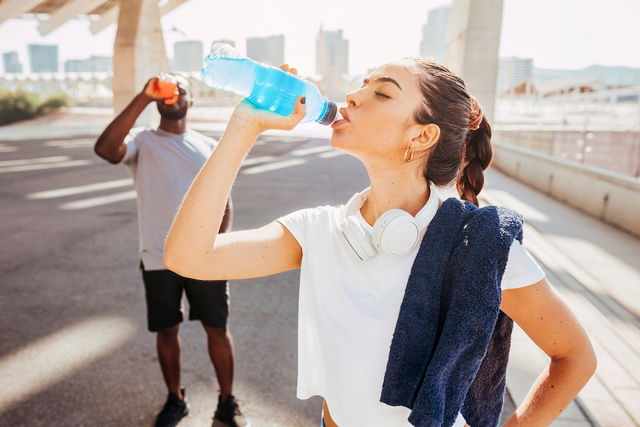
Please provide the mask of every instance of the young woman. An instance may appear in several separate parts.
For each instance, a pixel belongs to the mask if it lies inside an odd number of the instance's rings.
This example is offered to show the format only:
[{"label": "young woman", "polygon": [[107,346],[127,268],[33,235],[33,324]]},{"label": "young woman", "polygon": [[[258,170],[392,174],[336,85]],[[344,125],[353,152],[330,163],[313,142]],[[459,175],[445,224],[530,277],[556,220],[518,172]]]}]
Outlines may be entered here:
[{"label": "young woman", "polygon": [[[391,340],[419,244],[402,254],[392,254],[380,244],[369,244],[381,225],[376,220],[393,209],[400,209],[415,218],[421,238],[441,205],[434,188],[455,182],[461,197],[477,205],[477,195],[483,187],[483,172],[491,160],[490,126],[476,100],[467,92],[463,80],[441,65],[420,58],[407,58],[381,66],[364,80],[362,87],[346,95],[348,107],[340,110],[345,119],[334,123],[330,145],[359,159],[366,166],[371,186],[341,206],[324,206],[296,211],[258,229],[217,234],[237,171],[259,134],[268,129],[292,129],[304,116],[304,98],[299,99],[294,112],[289,118],[258,110],[244,101],[236,109],[218,146],[195,179],[171,227],[164,253],[164,265],[181,275],[204,280],[225,280],[257,278],[301,267],[299,317],[298,398],[305,399],[318,394],[324,398],[323,425],[347,427],[366,426],[406,426],[409,408],[382,404],[380,396]],[[594,351],[584,330],[544,277],[544,273],[516,239],[510,247],[502,282],[500,309],[516,322],[552,360],[506,425],[547,425],[559,415],[593,374],[596,364]],[[350,240],[342,233],[347,224],[360,229],[368,242]],[[454,425],[465,425],[459,413]],[[385,245],[394,246],[393,237]]]}]

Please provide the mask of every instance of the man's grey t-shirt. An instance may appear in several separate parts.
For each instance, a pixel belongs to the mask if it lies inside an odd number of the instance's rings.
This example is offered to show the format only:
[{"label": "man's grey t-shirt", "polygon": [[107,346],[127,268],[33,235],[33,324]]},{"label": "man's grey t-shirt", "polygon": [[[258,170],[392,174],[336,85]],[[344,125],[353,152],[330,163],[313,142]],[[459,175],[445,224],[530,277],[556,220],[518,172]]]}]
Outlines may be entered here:
[{"label": "man's grey t-shirt", "polygon": [[132,176],[137,194],[140,257],[146,270],[159,270],[166,269],[162,262],[162,257],[165,239],[174,217],[182,201],[194,178],[217,145],[217,141],[192,130],[188,130],[182,135],[174,134],[158,129],[145,129],[141,127],[132,129],[125,139],[127,150],[121,162],[127,165]]}]

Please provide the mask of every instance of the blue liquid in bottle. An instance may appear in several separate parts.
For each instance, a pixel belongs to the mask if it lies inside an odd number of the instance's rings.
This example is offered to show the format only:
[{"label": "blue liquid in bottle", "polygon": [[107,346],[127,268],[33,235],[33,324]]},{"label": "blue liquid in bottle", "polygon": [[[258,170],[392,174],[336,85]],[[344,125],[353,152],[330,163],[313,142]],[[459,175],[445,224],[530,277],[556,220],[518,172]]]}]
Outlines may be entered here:
[{"label": "blue liquid in bottle", "polygon": [[301,96],[305,96],[306,115],[301,122],[315,121],[325,125],[330,125],[336,119],[337,111],[337,105],[323,97],[316,86],[276,67],[261,64],[242,56],[231,46],[221,43],[215,43],[212,47],[209,55],[205,58],[200,78],[210,87],[232,92],[245,98],[259,109],[271,111],[284,116],[290,115],[294,110],[296,100]]}]

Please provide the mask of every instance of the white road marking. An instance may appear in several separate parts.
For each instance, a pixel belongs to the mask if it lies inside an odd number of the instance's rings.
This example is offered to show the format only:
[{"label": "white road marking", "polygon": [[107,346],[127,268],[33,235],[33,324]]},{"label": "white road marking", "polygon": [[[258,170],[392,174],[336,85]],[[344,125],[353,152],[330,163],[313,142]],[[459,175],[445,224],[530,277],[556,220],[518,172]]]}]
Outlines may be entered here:
[{"label": "white road marking", "polygon": [[58,206],[59,209],[64,210],[76,210],[89,208],[127,200],[136,199],[136,190],[131,190],[131,191],[113,194],[105,196],[96,197],[74,201],[65,203]]},{"label": "white road marking", "polygon": [[298,149],[291,151],[291,154],[298,156],[300,156],[318,153],[328,151],[333,149],[331,147],[327,145],[323,145],[323,146],[312,147],[308,148]]},{"label": "white road marking", "polygon": [[248,168],[243,170],[242,173],[247,174],[257,174],[271,171],[281,169],[298,165],[306,163],[306,160],[300,159],[293,159],[284,161],[269,163],[264,165]]},{"label": "white road marking", "polygon": [[273,156],[262,156],[258,157],[248,158],[243,161],[242,166],[248,166],[259,163],[270,162],[276,160],[277,158]]},{"label": "white road marking", "polygon": [[21,159],[0,161],[0,167],[11,166],[23,165],[34,164],[46,163],[59,162],[71,160],[70,156],[48,156],[50,157],[45,157],[26,159]]},{"label": "white road marking", "polygon": [[93,146],[96,142],[93,140],[64,140],[62,141],[49,141],[44,145],[51,147],[58,147],[67,149],[72,148],[84,147]]},{"label": "white road marking", "polygon": [[17,151],[17,147],[13,146],[8,146],[4,144],[0,144],[0,152],[13,152]]},{"label": "white road marking", "polygon": [[34,200],[47,199],[62,197],[96,191],[121,187],[133,185],[133,180],[128,178],[126,179],[122,179],[110,181],[96,183],[80,186],[70,187],[32,193],[27,195],[26,198]]},{"label": "white road marking", "polygon": [[333,151],[331,151],[323,153],[320,154],[319,157],[324,158],[330,158],[346,155],[346,153],[341,151],[335,150]]},{"label": "white road marking", "polygon": [[28,401],[32,397],[51,388],[101,359],[115,352],[135,336],[136,326],[129,318],[110,316],[102,316],[85,319],[48,334],[22,347],[3,355],[0,359],[0,377],[6,386],[0,387],[0,413],[4,413],[14,406]]},{"label": "white road marking", "polygon": [[38,170],[58,168],[80,166],[90,164],[91,162],[87,160],[75,160],[73,161],[52,163],[48,164],[35,164],[16,166],[6,167],[0,168],[0,173],[17,172]]}]

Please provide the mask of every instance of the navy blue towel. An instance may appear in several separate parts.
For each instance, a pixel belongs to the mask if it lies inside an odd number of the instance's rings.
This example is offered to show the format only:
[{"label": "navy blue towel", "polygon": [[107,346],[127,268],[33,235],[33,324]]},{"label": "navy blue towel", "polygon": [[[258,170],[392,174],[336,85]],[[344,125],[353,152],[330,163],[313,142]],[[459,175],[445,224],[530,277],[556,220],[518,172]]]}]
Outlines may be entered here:
[{"label": "navy blue towel", "polygon": [[505,208],[490,206],[479,208],[469,202],[451,198],[444,202],[429,225],[413,265],[402,302],[390,349],[380,401],[393,406],[403,406],[412,410],[408,421],[415,426],[452,426],[459,410],[471,426],[497,426],[502,407],[510,339],[513,321],[499,310],[501,299],[501,281],[513,239],[522,240],[523,219],[519,213]]}]

